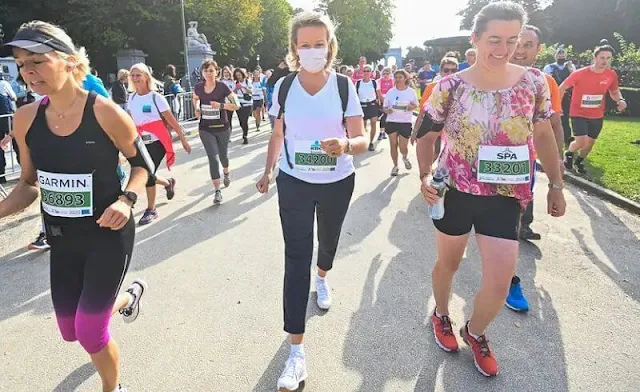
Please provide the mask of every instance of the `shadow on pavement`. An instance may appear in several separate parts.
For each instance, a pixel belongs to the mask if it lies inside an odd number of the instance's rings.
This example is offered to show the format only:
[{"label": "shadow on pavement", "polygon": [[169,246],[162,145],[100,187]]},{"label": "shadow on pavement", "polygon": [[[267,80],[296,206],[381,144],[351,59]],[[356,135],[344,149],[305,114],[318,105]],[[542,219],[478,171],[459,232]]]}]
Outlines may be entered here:
[{"label": "shadow on pavement", "polygon": [[[430,320],[432,309],[428,299],[432,296],[431,269],[435,261],[434,229],[429,220],[423,201],[419,195],[412,200],[407,209],[398,213],[389,232],[389,241],[401,251],[388,261],[377,255],[372,261],[365,284],[360,307],[353,315],[346,339],[343,360],[346,367],[358,371],[361,375],[360,392],[375,392],[388,390],[395,379],[406,383],[416,379],[414,391],[424,392],[437,390],[456,391],[488,391],[529,390],[564,391],[568,390],[567,371],[558,317],[548,292],[541,287],[529,298],[533,305],[530,315],[520,315],[505,309],[489,328],[488,333],[501,366],[501,376],[488,380],[475,369],[470,350],[459,337],[460,352],[451,354],[441,350],[434,341]],[[475,293],[481,278],[479,254],[471,235],[467,254],[454,281],[453,294],[465,301],[464,310],[465,317],[470,317]],[[521,248],[520,275],[529,292],[534,291],[535,261],[541,258],[539,248],[525,243]],[[466,320],[455,320],[456,335]],[[422,230],[405,230],[416,226]]]},{"label": "shadow on pavement", "polygon": [[[290,350],[287,336],[282,343],[255,386],[252,390],[254,392],[271,392],[275,390],[277,385],[277,381],[283,370],[285,363],[288,358]],[[317,296],[313,291],[309,298],[307,309],[306,322],[308,324],[310,319],[317,317],[322,317],[328,313],[320,309],[316,305]],[[296,392],[302,392],[305,388],[305,382],[302,382]],[[282,313],[280,315],[282,318]]]},{"label": "shadow on pavement", "polygon": [[579,200],[578,204],[590,220],[593,238],[608,260],[602,260],[589,246],[585,238],[585,234],[576,228],[571,229],[585,255],[605,274],[629,296],[636,301],[640,301],[640,263],[637,262],[640,245],[636,234],[630,229],[612,212],[605,202],[596,197],[586,197],[584,193],[575,193]]},{"label": "shadow on pavement", "polygon": [[83,365],[75,370],[71,373],[54,388],[53,392],[64,392],[75,391],[87,380],[96,372],[94,365],[90,362]]}]

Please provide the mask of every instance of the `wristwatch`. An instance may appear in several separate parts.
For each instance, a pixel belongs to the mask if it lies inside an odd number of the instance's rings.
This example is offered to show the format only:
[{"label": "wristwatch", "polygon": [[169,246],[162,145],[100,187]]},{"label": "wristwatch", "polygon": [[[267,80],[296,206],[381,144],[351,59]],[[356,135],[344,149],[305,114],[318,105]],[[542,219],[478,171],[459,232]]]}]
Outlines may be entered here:
[{"label": "wristwatch", "polygon": [[549,189],[551,189],[562,190],[564,187],[564,185],[560,183],[561,184],[551,183],[551,181],[548,185]]},{"label": "wristwatch", "polygon": [[121,195],[123,196],[132,203],[132,209],[135,205],[137,201],[138,197],[138,196],[135,192],[131,191],[123,191]]}]

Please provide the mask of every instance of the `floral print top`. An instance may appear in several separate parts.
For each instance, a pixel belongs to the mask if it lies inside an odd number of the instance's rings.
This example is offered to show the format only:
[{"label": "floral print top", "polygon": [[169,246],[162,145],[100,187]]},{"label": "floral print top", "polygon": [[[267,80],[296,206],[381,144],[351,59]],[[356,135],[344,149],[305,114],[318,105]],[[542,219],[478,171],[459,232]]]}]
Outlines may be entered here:
[{"label": "floral print top", "polygon": [[517,198],[523,207],[532,200],[532,184],[496,184],[477,181],[478,153],[481,145],[494,146],[528,146],[531,178],[535,173],[535,153],[533,145],[533,124],[539,121],[549,120],[552,114],[549,89],[543,72],[529,67],[520,80],[511,88],[488,92],[477,89],[461,78],[459,74],[450,75],[439,81],[424,108],[433,122],[444,125],[442,136],[443,145],[438,168],[448,174],[449,186],[461,192],[484,196],[500,195]]}]

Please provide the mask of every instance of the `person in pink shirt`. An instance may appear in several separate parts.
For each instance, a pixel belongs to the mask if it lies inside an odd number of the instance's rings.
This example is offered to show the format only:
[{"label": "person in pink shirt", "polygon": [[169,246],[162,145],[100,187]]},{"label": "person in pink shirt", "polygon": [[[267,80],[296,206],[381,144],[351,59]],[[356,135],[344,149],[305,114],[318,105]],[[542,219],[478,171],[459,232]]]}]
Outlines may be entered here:
[{"label": "person in pink shirt", "polygon": [[[382,71],[382,77],[377,80],[377,87],[381,94],[381,101],[383,102],[386,95],[388,91],[394,87],[394,78],[391,77],[391,70],[389,67],[385,67]],[[387,136],[385,132],[386,120],[386,114],[381,111],[379,119],[380,123],[380,132],[377,140],[387,139]]]},{"label": "person in pink shirt", "polygon": [[359,64],[357,70],[356,68],[353,74],[352,79],[354,83],[358,81],[359,80],[363,79],[364,75],[364,66],[365,66],[367,62],[367,58],[365,56],[361,56],[359,60]]}]

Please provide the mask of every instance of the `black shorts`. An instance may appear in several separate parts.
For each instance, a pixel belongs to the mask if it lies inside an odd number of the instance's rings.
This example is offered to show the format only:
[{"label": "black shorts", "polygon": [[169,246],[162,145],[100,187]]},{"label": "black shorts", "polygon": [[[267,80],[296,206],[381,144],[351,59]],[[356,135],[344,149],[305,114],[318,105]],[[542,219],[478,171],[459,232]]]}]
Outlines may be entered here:
[{"label": "black shorts", "polygon": [[390,135],[396,132],[401,136],[407,139],[411,138],[412,127],[412,123],[404,123],[386,122],[385,129],[386,133]]},{"label": "black shorts", "polygon": [[518,199],[499,195],[493,196],[479,196],[462,192],[449,188],[445,195],[445,214],[442,220],[433,220],[435,226],[440,232],[452,236],[459,236],[469,233],[473,227],[476,233],[492,237],[513,240],[517,240],[521,213],[521,209]]},{"label": "black shorts", "polygon": [[597,139],[603,127],[603,118],[599,119],[589,119],[581,117],[571,117],[572,127],[574,136],[587,136],[593,139]]},{"label": "black shorts", "polygon": [[377,103],[375,102],[370,102],[372,103],[361,104],[365,121],[379,116],[379,107]]},{"label": "black shorts", "polygon": [[155,174],[159,167],[166,154],[166,150],[160,141],[156,141],[145,145],[153,162],[155,166],[155,171],[150,174],[147,182],[146,187],[151,187],[155,186],[156,180]]},{"label": "black shorts", "polygon": [[253,103],[252,108],[253,106],[253,111],[259,110],[260,109],[264,107],[264,100],[254,100]]}]

